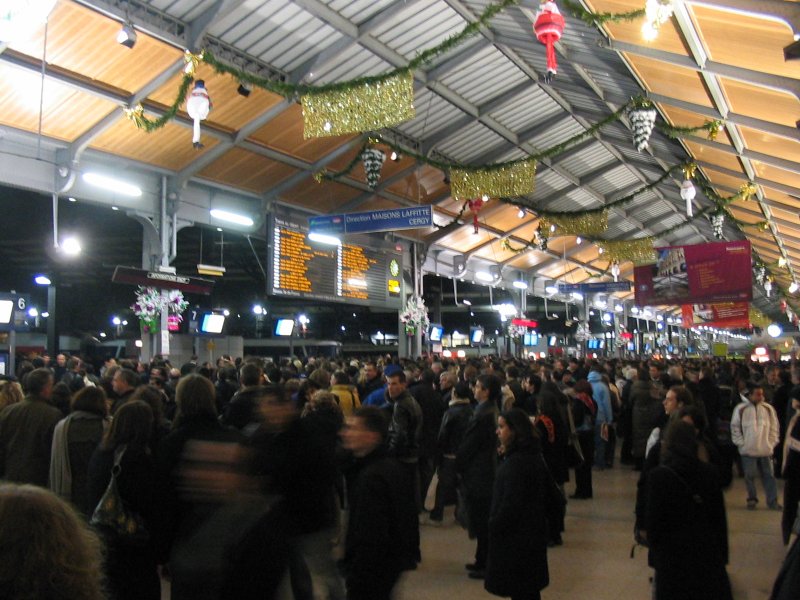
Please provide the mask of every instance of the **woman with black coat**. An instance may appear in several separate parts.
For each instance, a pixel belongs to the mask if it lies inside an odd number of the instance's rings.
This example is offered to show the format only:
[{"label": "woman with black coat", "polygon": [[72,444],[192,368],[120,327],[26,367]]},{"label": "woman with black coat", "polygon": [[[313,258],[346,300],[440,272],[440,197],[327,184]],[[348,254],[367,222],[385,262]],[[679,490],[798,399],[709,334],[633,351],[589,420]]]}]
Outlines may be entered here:
[{"label": "woman with black coat", "polygon": [[129,401],[119,408],[102,442],[90,460],[88,478],[88,495],[94,506],[98,504],[109,484],[116,458],[121,454],[117,484],[119,495],[127,508],[141,516],[150,535],[145,543],[133,543],[108,531],[100,530],[107,548],[105,570],[110,597],[114,600],[160,600],[161,596],[159,576],[157,570],[162,522],[157,495],[156,470],[149,447],[153,424],[153,414],[150,406],[141,401]]},{"label": "woman with black coat", "polygon": [[732,600],[732,593],[726,569],[728,558],[728,536],[725,506],[717,468],[698,459],[698,442],[694,425],[678,420],[669,425],[663,444],[661,465],[652,470],[648,478],[648,496],[646,518],[651,561],[655,569],[655,600]]},{"label": "woman with black coat", "polygon": [[541,600],[540,591],[548,585],[546,502],[547,468],[542,457],[539,439],[526,413],[519,409],[512,409],[502,413],[498,419],[497,435],[500,442],[503,459],[496,472],[489,522],[489,547],[485,589],[492,594],[505,597],[510,596],[512,600]]},{"label": "woman with black coat", "polygon": [[[554,383],[545,381],[539,395],[539,414],[536,418],[535,425],[541,441],[543,458],[554,480],[563,495],[564,491],[564,484],[569,477],[566,459],[566,454],[569,432],[568,427],[561,416],[559,408],[559,398],[562,394]],[[548,536],[550,545],[562,545],[561,534],[564,530],[564,516],[562,511],[556,522],[548,521]]]}]

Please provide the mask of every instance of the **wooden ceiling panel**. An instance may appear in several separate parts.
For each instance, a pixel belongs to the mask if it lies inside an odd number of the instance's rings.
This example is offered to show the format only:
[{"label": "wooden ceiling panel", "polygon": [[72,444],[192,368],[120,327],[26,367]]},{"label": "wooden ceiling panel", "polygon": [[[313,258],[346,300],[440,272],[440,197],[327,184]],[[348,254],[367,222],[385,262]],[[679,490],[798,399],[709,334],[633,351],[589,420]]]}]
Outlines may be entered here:
[{"label": "wooden ceiling panel", "polygon": [[476,252],[475,256],[487,259],[497,263],[505,262],[507,260],[515,256],[516,253],[512,251],[504,249],[500,240],[497,240]]},{"label": "wooden ceiling panel", "polygon": [[[504,232],[508,231],[522,224],[525,220],[518,217],[519,208],[505,203],[498,203],[494,209],[490,211],[481,211],[481,213],[487,212],[481,215],[481,221],[494,228]],[[528,213],[526,213],[526,219],[532,222],[536,220]]]},{"label": "wooden ceiling panel", "polygon": [[585,244],[585,247],[572,255],[573,259],[584,263],[588,263],[603,257],[598,253],[599,248],[593,244]]},{"label": "wooden ceiling panel", "polygon": [[544,268],[537,268],[537,274],[539,276],[558,280],[562,283],[573,283],[576,275],[577,277],[578,272],[583,273],[584,269],[571,263],[567,263],[566,272],[564,265],[560,263],[556,263]]},{"label": "wooden ceiling panel", "polygon": [[[50,79],[46,79],[44,85],[42,120],[42,131],[44,135],[71,142],[98,121],[116,108],[113,103],[79,91]],[[41,77],[37,74],[0,63],[0,123],[28,131],[39,132],[39,112],[41,88]]]},{"label": "wooden ceiling panel", "polygon": [[[769,206],[769,209],[773,216],[779,219],[793,223],[797,223],[800,230],[800,217],[797,211],[793,211],[781,209],[774,206]],[[795,235],[798,235],[800,238],[800,234],[796,233]]]},{"label": "wooden ceiling panel", "polygon": [[794,127],[796,123],[800,118],[800,100],[789,92],[759,86],[729,79],[722,77],[718,77],[732,112],[749,116],[766,121]]},{"label": "wooden ceiling panel", "polygon": [[517,268],[525,270],[533,270],[535,273],[537,265],[544,263],[551,258],[548,254],[534,250],[529,250],[518,254],[517,258],[510,260],[507,266],[511,268]]},{"label": "wooden ceiling panel", "polygon": [[[196,78],[204,80],[207,89],[212,102],[212,108],[208,117],[208,122],[229,131],[237,131],[249,122],[281,101],[282,97],[255,87],[247,98],[237,93],[239,82],[228,75],[216,73],[211,67],[205,64],[200,64],[197,70]],[[169,107],[174,101],[183,76],[181,72],[172,78],[155,92],[147,99]],[[185,105],[180,108],[185,115]]]},{"label": "wooden ceiling panel", "polygon": [[465,225],[458,228],[440,240],[437,244],[438,245],[450,248],[459,253],[465,253],[476,247],[495,239],[496,236],[481,229],[479,233],[475,234],[471,225]]},{"label": "wooden ceiling panel", "polygon": [[[747,183],[747,179],[744,175],[740,178],[721,173],[720,172],[708,167],[704,167],[704,171],[712,185],[716,186],[721,185],[732,189],[737,190],[743,185]],[[723,198],[732,195],[725,191],[719,191],[718,191]]]},{"label": "wooden ceiling panel", "polygon": [[259,155],[239,148],[232,148],[201,171],[198,176],[229,185],[241,187],[254,192],[262,193],[298,171],[294,168]]},{"label": "wooden ceiling panel", "polygon": [[426,165],[421,165],[417,171],[417,175],[419,183],[428,198],[439,197],[443,194],[449,191],[449,185],[444,182],[444,175],[442,171],[436,168]]},{"label": "wooden ceiling panel", "polygon": [[753,160],[752,163],[757,175],[762,178],[796,188],[800,191],[800,173],[796,173],[757,161]]},{"label": "wooden ceiling panel", "polygon": [[[702,126],[711,119],[698,113],[671,106],[662,102],[659,105],[663,113],[672,125],[684,127],[695,127]],[[726,130],[721,128],[716,138],[715,142],[731,145],[731,141]],[[703,132],[698,135],[705,135]]]},{"label": "wooden ceiling panel", "polygon": [[796,78],[800,78],[800,65],[793,61],[784,61],[783,48],[793,42],[793,31],[786,22],[767,17],[759,17],[751,13],[746,15],[739,12],[693,4],[689,4],[700,34],[711,60],[756,71]]},{"label": "wooden ceiling panel", "polygon": [[638,77],[649,91],[668,96],[674,95],[676,90],[680,90],[680,98],[688,102],[708,107],[714,107],[699,73],[694,70],[669,64],[655,59],[625,53],[625,57]]},{"label": "wooden ceiling panel", "polygon": [[[754,224],[759,222],[764,221],[764,217],[760,215],[754,215],[748,212],[744,212],[740,210],[737,210],[735,206],[731,206],[730,209],[732,214],[739,220],[749,224]],[[757,205],[754,205],[754,208],[757,208]]]},{"label": "wooden ceiling panel", "polygon": [[692,154],[694,158],[700,161],[716,165],[728,169],[737,171],[742,171],[742,177],[746,178],[743,168],[737,156],[731,153],[728,153],[703,144],[687,140],[683,140],[686,146]]},{"label": "wooden ceiling panel", "polygon": [[800,210],[800,198],[794,197],[784,192],[762,185],[762,189],[765,195],[768,199],[779,203],[785,206],[788,210],[796,209],[794,210]]},{"label": "wooden ceiling panel", "polygon": [[164,127],[149,133],[137,128],[128,119],[122,119],[93,140],[90,147],[113,154],[176,171],[181,169],[217,144],[218,140],[209,136],[203,136],[202,141],[206,147],[200,152],[192,147],[190,128],[170,122]]},{"label": "wooden ceiling panel", "polygon": [[747,127],[738,126],[748,149],[765,154],[798,163],[800,166],[800,141],[768,133]]},{"label": "wooden ceiling panel", "polygon": [[[182,51],[157,40],[139,30],[136,45],[130,49],[117,43],[116,37],[123,24],[75,2],[61,0],[50,15],[47,28],[47,62],[90,79],[132,93],[138,90],[166,69],[183,55]],[[9,47],[36,58],[41,58],[46,27],[42,26],[35,34]]]},{"label": "wooden ceiling panel", "polygon": [[[465,201],[458,201],[451,197],[448,198],[436,204],[438,210],[446,211],[454,215],[459,213]],[[468,218],[471,222],[472,213],[466,208],[463,214],[464,219]]]},{"label": "wooden ceiling panel", "polygon": [[[607,22],[605,27],[613,39],[636,44],[648,44],[643,39],[641,30],[644,19],[636,19],[617,23]],[[662,50],[680,54],[687,54],[682,38],[674,24],[674,20],[670,20],[659,28],[658,39],[650,43]],[[643,5],[642,0],[589,0],[589,4],[594,12],[622,13],[641,9]]]},{"label": "wooden ceiling panel", "polygon": [[[298,105],[294,104],[256,132],[251,137],[254,141],[292,155],[297,158],[310,162],[315,162],[347,142],[352,140],[354,136],[340,136],[305,139],[303,132],[302,108]],[[355,154],[355,150],[351,153],[347,153],[347,158],[332,162],[330,166],[331,170],[344,167]]]},{"label": "wooden ceiling panel", "polygon": [[336,213],[339,206],[360,194],[359,190],[341,183],[328,181],[323,185],[316,182],[311,176],[290,190],[280,195],[281,199],[287,202],[312,211],[316,213]]}]

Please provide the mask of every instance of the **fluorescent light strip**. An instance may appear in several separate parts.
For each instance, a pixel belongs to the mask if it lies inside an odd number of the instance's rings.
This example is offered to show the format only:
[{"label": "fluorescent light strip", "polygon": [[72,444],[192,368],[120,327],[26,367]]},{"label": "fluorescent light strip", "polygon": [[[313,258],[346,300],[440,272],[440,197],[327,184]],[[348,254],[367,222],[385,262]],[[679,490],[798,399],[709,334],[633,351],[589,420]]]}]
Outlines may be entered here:
[{"label": "fluorescent light strip", "polygon": [[93,172],[88,172],[83,174],[82,178],[86,182],[97,187],[108,190],[121,195],[138,198],[142,196],[142,191],[138,186],[110,177]]},{"label": "fluorescent light strip", "polygon": [[308,239],[315,242],[328,245],[341,245],[341,240],[334,236],[314,232],[308,233]]},{"label": "fluorescent light strip", "polygon": [[210,212],[211,216],[219,220],[228,222],[244,226],[252,226],[254,223],[253,219],[245,215],[242,215],[224,210],[218,209],[211,209]]}]

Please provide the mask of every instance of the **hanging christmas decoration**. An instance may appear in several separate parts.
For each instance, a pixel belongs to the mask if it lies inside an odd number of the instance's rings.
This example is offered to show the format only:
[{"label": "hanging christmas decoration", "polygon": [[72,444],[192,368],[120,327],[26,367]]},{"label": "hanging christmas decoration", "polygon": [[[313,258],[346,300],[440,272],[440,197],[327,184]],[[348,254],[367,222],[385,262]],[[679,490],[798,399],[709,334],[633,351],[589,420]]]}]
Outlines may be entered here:
[{"label": "hanging christmas decoration", "polygon": [[724,212],[718,212],[711,215],[711,222],[712,226],[713,234],[716,239],[721,239],[723,236],[723,229],[725,218]]},{"label": "hanging christmas decoration", "polygon": [[480,198],[476,198],[468,201],[468,206],[472,214],[473,219],[472,219],[474,231],[473,230],[474,235],[479,233],[479,225],[478,216],[479,212],[483,206],[484,202]]},{"label": "hanging christmas decoration", "polygon": [[554,45],[562,36],[565,26],[565,21],[554,1],[549,0],[541,3],[535,18],[533,28],[539,42],[546,46],[546,61],[547,69],[544,78],[545,83],[549,84],[557,73],[557,59]]},{"label": "hanging christmas decoration", "polygon": [[591,334],[590,329],[588,323],[584,322],[580,322],[577,326],[576,331],[574,335],[575,340],[579,342],[585,342],[589,338]]},{"label": "hanging christmas decoration", "polygon": [[641,151],[647,147],[649,139],[655,124],[657,113],[652,104],[648,100],[635,103],[629,110],[627,114],[631,127],[633,135],[633,142],[637,151]]},{"label": "hanging christmas decoration", "polygon": [[454,167],[450,169],[450,178],[451,192],[454,198],[458,200],[484,196],[493,197],[504,197],[523,196],[533,192],[536,169],[536,163],[533,159],[519,161],[498,166],[491,165],[480,169]]},{"label": "hanging christmas decoration", "polygon": [[143,333],[153,333],[159,330],[159,320],[160,314],[166,307],[165,299],[159,290],[153,287],[138,286],[135,297],[135,302],[130,307],[133,311],[135,316],[139,318],[141,329]]},{"label": "hanging christmas decoration", "polygon": [[424,332],[428,330],[430,323],[426,306],[423,299],[417,296],[411,296],[408,300],[406,305],[400,316],[400,321],[404,324],[407,336],[415,334],[418,328]]},{"label": "hanging christmas decoration", "polygon": [[656,263],[656,258],[652,238],[647,237],[628,240],[595,240],[598,247],[603,250],[608,260],[621,262],[626,261],[630,261],[637,265]]},{"label": "hanging christmas decoration", "polygon": [[785,299],[781,299],[779,305],[780,311],[785,314],[786,314],[788,306],[788,305]]},{"label": "hanging christmas decoration", "polygon": [[618,259],[611,262],[611,271],[614,283],[615,282],[617,282],[620,274],[620,267]]},{"label": "hanging christmas decoration", "polygon": [[304,138],[333,136],[372,131],[396,125],[415,117],[413,81],[413,74],[411,70],[406,70],[386,79],[375,82],[370,81],[342,89],[335,89],[318,93],[310,91],[301,96],[301,100],[304,122]]},{"label": "hanging christmas decoration", "polygon": [[684,180],[681,185],[680,190],[681,198],[685,200],[686,204],[686,213],[688,217],[693,217],[693,201],[696,195],[696,189],[691,180],[695,175],[697,165],[694,163],[689,163],[683,167],[684,176]]},{"label": "hanging christmas decoration", "polygon": [[168,314],[176,316],[179,323],[183,321],[182,313],[188,308],[189,304],[185,299],[181,291],[179,290],[169,290],[164,299],[164,300]]},{"label": "hanging christmas decoration", "polygon": [[202,51],[196,54],[192,53],[187,50],[184,54],[184,74],[194,79],[199,64],[204,61],[205,53]]},{"label": "hanging christmas decoration", "polygon": [[204,80],[196,80],[192,91],[187,100],[186,108],[189,115],[193,120],[193,137],[192,139],[194,148],[202,148],[201,137],[200,122],[206,119],[212,107],[212,103],[205,87]]},{"label": "hanging christmas decoration", "polygon": [[738,195],[742,200],[747,201],[751,199],[749,198],[757,193],[757,189],[756,184],[752,182],[747,183],[742,185],[739,189]]},{"label": "hanging christmas decoration", "polygon": [[367,184],[370,189],[374,190],[378,184],[383,163],[387,157],[382,151],[376,148],[366,148],[360,155],[362,160],[365,172]]},{"label": "hanging christmas decoration", "polygon": [[754,269],[755,280],[758,285],[763,285],[766,278],[766,268],[762,265],[757,265]]},{"label": "hanging christmas decoration", "polygon": [[641,29],[643,37],[646,41],[652,41],[658,36],[659,28],[672,17],[674,8],[673,4],[673,0],[646,0],[645,9],[645,21]]},{"label": "hanging christmas decoration", "polygon": [[771,293],[773,285],[771,279],[769,278],[768,277],[764,283],[764,290],[767,297],[768,299],[771,295]]},{"label": "hanging christmas decoration", "polygon": [[608,227],[608,210],[604,210],[591,212],[570,214],[569,213],[555,214],[541,213],[541,224],[545,229],[550,230],[552,226],[556,226],[557,235],[578,235],[589,237],[600,234],[606,231]]},{"label": "hanging christmas decoration", "polygon": [[537,228],[535,235],[534,245],[539,251],[543,252],[547,251],[548,247],[548,240],[549,228],[543,226],[541,222]]}]

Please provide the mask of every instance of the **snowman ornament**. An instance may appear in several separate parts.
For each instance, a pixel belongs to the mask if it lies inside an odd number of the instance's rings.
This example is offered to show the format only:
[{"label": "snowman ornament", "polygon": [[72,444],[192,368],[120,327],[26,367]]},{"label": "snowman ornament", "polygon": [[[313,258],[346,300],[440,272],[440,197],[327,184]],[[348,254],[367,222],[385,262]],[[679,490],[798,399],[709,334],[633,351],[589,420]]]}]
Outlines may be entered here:
[{"label": "snowman ornament", "polygon": [[193,147],[198,149],[205,147],[200,141],[201,137],[200,122],[206,119],[212,107],[211,101],[203,80],[197,80],[187,102],[186,108],[189,115],[193,120]]}]

